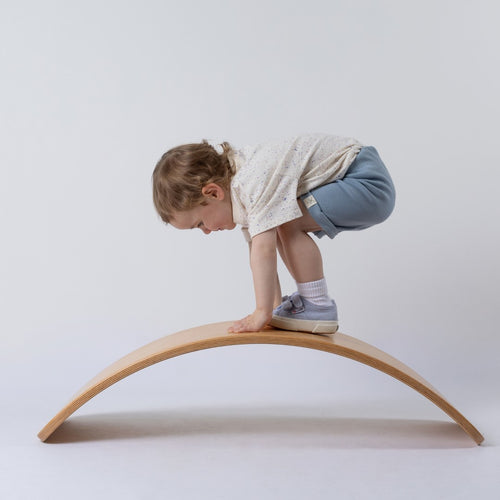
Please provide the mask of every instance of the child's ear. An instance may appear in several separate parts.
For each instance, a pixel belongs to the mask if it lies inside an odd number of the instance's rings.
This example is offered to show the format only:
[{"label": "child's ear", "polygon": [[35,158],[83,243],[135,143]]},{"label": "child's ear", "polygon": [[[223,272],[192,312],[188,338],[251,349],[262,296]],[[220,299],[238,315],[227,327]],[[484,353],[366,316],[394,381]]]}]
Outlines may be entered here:
[{"label": "child's ear", "polygon": [[209,183],[202,188],[202,195],[206,197],[214,199],[223,200],[225,196],[225,193],[222,187],[215,183]]}]

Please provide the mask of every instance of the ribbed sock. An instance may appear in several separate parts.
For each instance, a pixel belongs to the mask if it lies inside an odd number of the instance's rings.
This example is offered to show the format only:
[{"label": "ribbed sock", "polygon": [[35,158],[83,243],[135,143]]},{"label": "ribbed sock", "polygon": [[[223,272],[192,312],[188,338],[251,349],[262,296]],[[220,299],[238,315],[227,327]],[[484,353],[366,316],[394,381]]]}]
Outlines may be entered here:
[{"label": "ribbed sock", "polygon": [[327,306],[331,305],[331,299],[328,294],[327,284],[325,278],[316,281],[303,283],[297,283],[298,291],[299,294],[310,302],[311,302],[319,306]]}]

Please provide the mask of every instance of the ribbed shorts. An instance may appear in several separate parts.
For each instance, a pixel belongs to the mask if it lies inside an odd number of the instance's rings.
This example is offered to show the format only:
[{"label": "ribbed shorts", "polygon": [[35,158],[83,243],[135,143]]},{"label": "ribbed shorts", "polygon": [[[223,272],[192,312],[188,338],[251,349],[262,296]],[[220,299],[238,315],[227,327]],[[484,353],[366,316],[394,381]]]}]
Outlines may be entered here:
[{"label": "ribbed shorts", "polygon": [[300,197],[312,216],[322,229],[314,233],[319,239],[325,235],[333,239],[340,232],[366,229],[387,219],[394,209],[395,199],[395,189],[389,173],[375,148],[369,146],[362,148],[342,179],[315,188]]}]

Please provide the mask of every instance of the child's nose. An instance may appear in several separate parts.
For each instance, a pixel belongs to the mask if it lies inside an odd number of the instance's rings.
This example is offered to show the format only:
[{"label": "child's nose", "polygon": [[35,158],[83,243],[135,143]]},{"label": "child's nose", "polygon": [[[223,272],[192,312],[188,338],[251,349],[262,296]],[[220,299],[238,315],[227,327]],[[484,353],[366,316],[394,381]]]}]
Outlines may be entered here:
[{"label": "child's nose", "polygon": [[212,231],[208,229],[204,226],[201,226],[200,228],[204,233],[205,234],[210,234],[211,232]]}]

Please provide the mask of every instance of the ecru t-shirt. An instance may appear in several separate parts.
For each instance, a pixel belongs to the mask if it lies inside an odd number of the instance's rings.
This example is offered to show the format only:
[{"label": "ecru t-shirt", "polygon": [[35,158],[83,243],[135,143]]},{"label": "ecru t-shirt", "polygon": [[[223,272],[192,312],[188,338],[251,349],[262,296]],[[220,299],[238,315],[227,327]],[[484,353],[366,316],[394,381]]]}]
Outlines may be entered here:
[{"label": "ecru t-shirt", "polygon": [[233,150],[229,157],[234,174],[230,186],[234,222],[241,225],[248,240],[261,233],[302,216],[297,198],[314,188],[334,181],[343,177],[363,145],[357,139],[323,134],[310,134],[298,136],[280,141],[269,142]]}]

